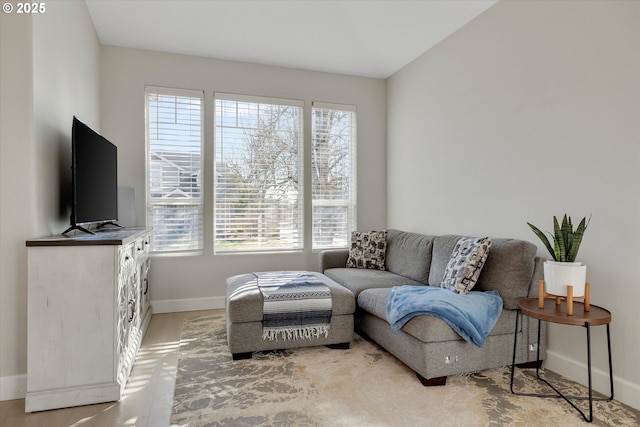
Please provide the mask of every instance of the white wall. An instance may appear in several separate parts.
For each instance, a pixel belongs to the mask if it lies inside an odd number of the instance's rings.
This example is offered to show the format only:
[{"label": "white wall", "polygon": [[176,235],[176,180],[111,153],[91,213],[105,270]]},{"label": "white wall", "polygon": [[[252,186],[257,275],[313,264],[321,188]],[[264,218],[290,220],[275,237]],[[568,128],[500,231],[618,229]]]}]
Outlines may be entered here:
[{"label": "white wall", "polygon": [[26,386],[26,321],[27,270],[25,241],[31,238],[59,233],[69,225],[68,196],[70,189],[71,126],[74,113],[95,126],[99,125],[99,85],[100,45],[84,2],[72,1],[47,2],[46,13],[35,16],[1,13],[2,34],[1,69],[2,94],[1,127],[1,173],[0,186],[2,193],[0,231],[1,236],[0,277],[0,400],[23,397]]},{"label": "white wall", "polygon": [[[143,226],[145,219],[145,139],[144,96],[145,85],[205,90],[205,165],[213,165],[213,92],[223,92],[305,100],[305,149],[308,154],[310,145],[310,107],[312,100],[357,105],[358,130],[358,227],[362,229],[380,229],[386,226],[385,128],[385,80],[363,78],[170,54],[105,46],[102,55],[102,133],[119,147],[119,185],[134,187],[136,196],[137,223]],[[305,230],[305,251],[300,253],[251,255],[247,254],[213,255],[212,246],[212,167],[205,169],[205,255],[193,257],[154,257],[151,272],[151,289],[154,311],[171,311],[223,306],[225,277],[246,272],[273,269],[317,269],[317,259],[310,249],[310,227]],[[310,224],[310,203],[306,200],[306,224]],[[310,175],[305,180],[305,190],[310,193]],[[305,170],[310,171],[307,157]]]},{"label": "white wall", "polygon": [[25,240],[34,234],[33,179],[34,150],[33,127],[33,100],[31,47],[32,43],[32,20],[30,16],[17,17],[3,12],[0,16],[0,155],[0,260],[0,400],[24,396],[26,389],[25,373],[26,369],[26,302],[27,268]]},{"label": "white wall", "polygon": [[[35,180],[37,184],[35,197],[36,209],[36,236],[45,236],[62,232],[70,225],[71,201],[71,137],[72,119],[74,115],[95,130],[100,131],[99,99],[100,95],[100,44],[85,2],[64,1],[47,4],[46,13],[34,18],[33,73],[36,156]],[[71,21],[74,25],[62,25]]]},{"label": "white wall", "polygon": [[[527,220],[546,230],[552,229],[552,216],[567,212],[576,220],[594,214],[578,257],[588,265],[588,278],[592,283],[592,303],[610,309],[614,320],[611,324],[616,398],[640,409],[640,370],[637,362],[640,351],[640,246],[640,3],[620,1],[501,2],[388,79],[388,226],[426,233],[453,233],[522,238],[542,246],[526,224]],[[586,383],[586,341],[584,328],[556,326],[550,328],[547,368]],[[608,393],[605,328],[592,330],[596,389]]]}]

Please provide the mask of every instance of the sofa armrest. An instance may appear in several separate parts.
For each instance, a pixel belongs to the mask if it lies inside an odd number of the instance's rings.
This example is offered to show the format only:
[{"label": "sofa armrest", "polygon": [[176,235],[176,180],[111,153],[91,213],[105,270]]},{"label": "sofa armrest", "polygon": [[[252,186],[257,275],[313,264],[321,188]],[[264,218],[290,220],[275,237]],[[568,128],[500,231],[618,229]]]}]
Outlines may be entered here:
[{"label": "sofa armrest", "polygon": [[319,268],[320,272],[323,272],[327,269],[332,268],[342,268],[346,267],[346,263],[348,258],[349,253],[349,249],[333,249],[331,250],[325,250],[320,252],[319,259]]},{"label": "sofa armrest", "polygon": [[544,279],[544,263],[547,259],[540,257],[536,256],[534,262],[535,263],[534,270],[530,284],[528,292],[528,298],[538,297],[539,294],[538,289],[538,285],[539,281]]}]

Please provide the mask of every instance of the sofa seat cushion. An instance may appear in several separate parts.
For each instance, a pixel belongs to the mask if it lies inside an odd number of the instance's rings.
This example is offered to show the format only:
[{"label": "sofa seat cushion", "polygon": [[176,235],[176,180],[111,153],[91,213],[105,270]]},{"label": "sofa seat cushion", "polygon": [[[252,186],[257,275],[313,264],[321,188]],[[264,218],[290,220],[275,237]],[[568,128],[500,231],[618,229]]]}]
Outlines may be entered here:
[{"label": "sofa seat cushion", "polygon": [[[228,321],[233,322],[262,322],[263,318],[263,297],[257,285],[256,279],[254,273],[247,273],[228,278],[226,283],[227,315]],[[332,303],[332,315],[340,315],[353,314],[355,310],[355,299],[353,293],[344,287],[322,274],[313,272],[313,274],[323,281],[331,291]]]},{"label": "sofa seat cushion", "polygon": [[346,268],[332,268],[324,271],[324,274],[331,279],[347,288],[357,297],[359,293],[366,289],[373,288],[385,288],[403,285],[423,285],[421,283],[403,276],[398,275],[388,271],[366,269]]},{"label": "sofa seat cushion", "polygon": [[[503,300],[505,309],[516,310],[519,299],[526,298],[529,294],[529,286],[533,276],[537,246],[532,243],[523,240],[500,238],[493,238],[492,245],[485,263],[474,289],[480,291],[497,290]],[[458,235],[442,235],[435,238],[433,245],[433,254],[429,276],[429,285],[438,286],[442,283],[446,267],[456,244],[462,236]]]},{"label": "sofa seat cushion", "polygon": [[[431,342],[441,342],[455,340],[463,340],[463,338],[443,320],[433,316],[425,315],[421,315],[413,318],[402,327],[401,331],[409,334],[421,341],[426,343]],[[357,299],[357,304],[359,308],[388,322],[386,315],[386,308],[388,296],[391,288],[378,288],[376,289],[368,289],[361,292]],[[515,311],[507,310],[502,310],[502,314],[491,331],[490,335],[513,334],[513,329],[515,322]]]}]

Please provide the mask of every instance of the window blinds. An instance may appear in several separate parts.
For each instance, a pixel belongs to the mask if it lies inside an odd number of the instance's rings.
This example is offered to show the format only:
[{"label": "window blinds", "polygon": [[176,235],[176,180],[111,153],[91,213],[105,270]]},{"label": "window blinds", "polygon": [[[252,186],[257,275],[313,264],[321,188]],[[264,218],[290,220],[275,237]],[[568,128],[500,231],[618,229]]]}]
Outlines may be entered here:
[{"label": "window blinds", "polygon": [[313,239],[312,248],[318,250],[328,248],[348,247],[350,243],[350,235],[356,228],[356,107],[352,106],[314,102],[312,108],[312,141],[311,154],[312,176],[312,231]]},{"label": "window blinds", "polygon": [[214,207],[215,223],[214,250],[218,253],[228,252],[298,250],[303,249],[303,182],[302,178],[303,102],[298,101],[215,93],[215,186]]},{"label": "window blinds", "polygon": [[146,91],[147,189],[147,225],[152,226],[152,251],[168,253],[203,253],[203,194],[202,190],[203,122],[202,109],[203,93],[199,91],[180,90],[164,88],[148,87]]}]

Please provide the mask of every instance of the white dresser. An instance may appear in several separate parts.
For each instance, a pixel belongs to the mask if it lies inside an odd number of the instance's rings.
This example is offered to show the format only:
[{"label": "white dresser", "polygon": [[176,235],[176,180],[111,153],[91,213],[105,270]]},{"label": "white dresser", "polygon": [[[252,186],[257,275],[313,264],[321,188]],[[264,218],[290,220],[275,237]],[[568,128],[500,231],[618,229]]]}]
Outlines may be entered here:
[{"label": "white dresser", "polygon": [[27,241],[28,253],[28,363],[25,411],[30,412],[119,400],[124,390],[141,342],[151,317],[148,276],[150,263],[149,257],[150,235],[148,229],[131,228],[122,230],[99,232],[95,235],[84,234],[72,237],[55,236]]}]

